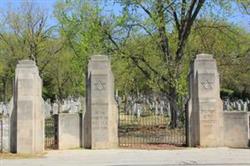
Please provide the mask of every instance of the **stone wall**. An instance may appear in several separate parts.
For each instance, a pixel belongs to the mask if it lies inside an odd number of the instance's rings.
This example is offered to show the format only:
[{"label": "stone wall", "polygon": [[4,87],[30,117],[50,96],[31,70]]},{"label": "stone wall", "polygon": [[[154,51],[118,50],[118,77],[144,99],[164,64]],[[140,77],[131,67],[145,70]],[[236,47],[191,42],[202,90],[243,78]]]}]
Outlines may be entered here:
[{"label": "stone wall", "polygon": [[87,84],[86,111],[84,118],[84,141],[85,148],[99,149],[108,148],[113,148],[118,146],[118,111],[116,103],[114,97],[114,81],[109,58],[106,56],[100,55],[96,55],[91,57],[88,66],[87,81],[86,79]]},{"label": "stone wall", "polygon": [[10,116],[10,126],[11,130],[10,135],[11,133],[10,140],[10,151],[20,153],[31,153],[42,152],[44,149],[44,116],[42,98],[42,81],[39,75],[38,69],[34,61],[28,60],[21,60],[17,65],[15,73],[14,92],[14,108]]},{"label": "stone wall", "polygon": [[77,113],[72,114],[70,113],[62,113],[58,114],[58,148],[61,149],[65,149],[80,148],[81,140],[81,133],[82,135],[81,127],[82,115]]},{"label": "stone wall", "polygon": [[242,147],[240,148],[248,147],[249,131],[249,116],[247,112],[240,112],[232,111],[230,112],[224,112],[224,145],[228,147]]}]

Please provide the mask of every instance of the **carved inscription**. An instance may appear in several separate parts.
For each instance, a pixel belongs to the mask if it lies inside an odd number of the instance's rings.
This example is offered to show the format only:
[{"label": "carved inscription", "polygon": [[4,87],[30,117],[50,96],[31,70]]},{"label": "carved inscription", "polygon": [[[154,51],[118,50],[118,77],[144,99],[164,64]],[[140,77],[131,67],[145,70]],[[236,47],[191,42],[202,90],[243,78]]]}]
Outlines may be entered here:
[{"label": "carved inscription", "polygon": [[213,73],[212,74],[210,73],[203,73],[205,74],[200,74],[199,77],[200,77],[200,81],[201,87],[205,90],[210,90],[214,88],[214,83],[215,77]]},{"label": "carved inscription", "polygon": [[204,89],[212,89],[213,87],[213,82],[212,82],[208,80],[204,80],[206,81],[201,81],[201,85],[202,85]]},{"label": "carved inscription", "polygon": [[[95,141],[103,142],[104,140],[108,140],[108,119],[107,110],[106,106],[102,106],[98,105],[99,106],[95,107],[93,112],[92,113],[92,128],[94,135]],[[98,107],[100,108],[97,108]]]},{"label": "carved inscription", "polygon": [[97,80],[94,84],[95,88],[95,90],[100,91],[102,91],[106,89],[106,83],[105,82],[101,80]]},{"label": "carved inscription", "polygon": [[215,110],[207,110],[205,111],[201,111],[201,116],[202,126],[208,129],[209,129],[216,125],[216,119]]}]

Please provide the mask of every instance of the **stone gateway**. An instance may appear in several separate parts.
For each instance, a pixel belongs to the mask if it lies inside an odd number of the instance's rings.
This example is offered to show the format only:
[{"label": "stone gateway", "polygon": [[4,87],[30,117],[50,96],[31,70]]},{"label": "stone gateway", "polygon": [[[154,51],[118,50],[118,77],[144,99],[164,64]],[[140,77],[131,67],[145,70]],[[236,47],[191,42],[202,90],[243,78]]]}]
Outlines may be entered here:
[{"label": "stone gateway", "polygon": [[96,55],[91,57],[91,59],[88,65],[87,82],[87,90],[86,107],[87,105],[86,112],[84,118],[84,147],[87,148],[97,149],[114,148],[118,146],[118,109],[115,101],[114,94],[114,79],[112,74],[110,61],[108,57],[103,55]]},{"label": "stone gateway", "polygon": [[208,147],[219,146],[223,146],[223,106],[222,102],[220,98],[220,91],[219,76],[215,59],[211,55],[205,54],[198,54],[195,60],[191,67],[189,78],[189,95],[188,122],[188,146],[198,146]]},{"label": "stone gateway", "polygon": [[43,111],[42,86],[42,81],[39,75],[38,69],[34,61],[28,60],[21,60],[17,65],[15,73],[14,94],[14,108],[10,115],[11,121],[10,130],[11,128],[10,139],[10,151],[17,153],[32,153],[43,152],[44,148],[44,115]]},{"label": "stone gateway", "polygon": [[188,114],[187,137],[188,146],[216,147],[223,146],[231,147],[244,148],[248,147],[249,131],[249,116],[247,112],[241,111],[223,111],[223,104],[220,98],[220,92],[219,75],[217,69],[216,62],[212,55],[204,54],[198,54],[194,62],[191,66],[189,77],[189,91]]}]

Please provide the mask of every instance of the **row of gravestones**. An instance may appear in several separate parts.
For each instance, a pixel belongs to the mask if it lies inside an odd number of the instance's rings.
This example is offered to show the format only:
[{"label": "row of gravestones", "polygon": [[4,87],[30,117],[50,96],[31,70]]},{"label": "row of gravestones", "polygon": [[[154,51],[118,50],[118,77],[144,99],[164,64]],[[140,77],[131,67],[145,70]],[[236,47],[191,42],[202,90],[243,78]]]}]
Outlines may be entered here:
[{"label": "row of gravestones", "polygon": [[[171,116],[170,109],[170,102],[163,96],[158,95],[157,96],[141,95],[138,97],[127,96],[127,106],[125,112],[126,112],[131,115],[136,115],[134,116],[140,117],[141,114],[146,111],[147,107],[156,115],[163,115],[168,114],[166,115]],[[58,112],[65,113],[75,113],[82,112],[84,111],[85,103],[85,99],[86,98],[82,97],[77,98],[69,97],[65,99],[60,103],[58,102],[60,101],[51,102],[49,98],[45,101],[44,102],[44,111],[45,117],[52,117],[50,116],[60,113]],[[7,115],[13,108],[13,99],[11,99],[11,101],[7,104],[2,103],[4,102],[0,102],[0,114],[2,114]],[[119,107],[120,106],[122,105],[122,101],[121,97],[117,96],[116,97],[116,101]]]},{"label": "row of gravestones", "polygon": [[[67,113],[75,113],[82,112],[84,109],[85,99],[84,97],[74,98],[70,97],[66,99],[64,99],[59,105],[59,101],[56,101],[52,103],[49,99],[45,101],[44,102],[44,111],[45,117],[50,117],[51,115],[58,114],[58,112]],[[8,115],[13,109],[13,97],[8,104],[4,104],[3,102],[0,102],[0,115]],[[60,104],[60,108],[59,106]]]},{"label": "row of gravestones", "polygon": [[[144,95],[140,94],[142,95],[132,96],[127,96],[126,101],[126,107],[124,106],[125,104],[125,99],[123,99],[124,105],[123,103],[124,108],[123,109],[125,113],[129,115],[133,115],[137,117],[138,118],[144,113],[148,111],[150,111],[155,115],[164,115],[171,116],[170,107],[170,103],[166,97],[162,95]],[[122,106],[122,101],[121,97],[117,96],[116,95],[116,100],[118,104],[118,108]]]},{"label": "row of gravestones", "polygon": [[44,102],[44,110],[45,116],[46,118],[59,113],[75,113],[84,112],[85,108],[85,98],[83,97],[74,98],[72,97],[67,97],[69,98],[65,99],[61,102],[57,101],[53,102],[52,103],[49,99]]},{"label": "row of gravestones", "polygon": [[[196,58],[191,68],[189,76],[189,89],[187,137],[189,146],[223,146],[246,147],[249,139],[249,114],[246,112],[223,112],[223,104],[220,98],[219,75],[217,69],[216,62],[211,55],[203,54],[199,54]],[[44,117],[42,93],[42,81],[40,78],[37,67],[33,61],[27,60],[20,61],[16,67],[13,100],[13,109],[10,113],[9,124],[10,130],[9,134],[10,142],[10,152],[27,153],[43,152],[44,148]],[[92,56],[89,62],[86,83],[87,87],[86,98],[86,111],[82,120],[83,135],[84,145],[85,148],[99,149],[106,148],[113,148],[118,146],[118,110],[114,95],[114,81],[109,58],[106,56],[98,56]]]},{"label": "row of gravestones", "polygon": [[[130,96],[127,97],[127,106],[125,112],[130,115],[135,115],[138,119],[148,108],[156,115],[166,115],[170,117],[171,115],[170,107],[170,103],[166,97],[158,95],[156,96],[145,95],[141,95],[136,97]],[[48,98],[44,103],[44,108],[45,118],[50,117],[53,115],[58,114],[58,112],[67,113],[74,113],[83,112],[85,107],[85,98],[83,97],[73,98],[74,97],[69,97],[65,99],[59,104],[59,100],[52,103]],[[226,111],[250,111],[250,100],[248,100],[248,99],[244,101],[240,99],[238,100],[231,101],[228,99],[223,101],[223,110]],[[13,108],[13,100],[12,98],[8,104],[4,104],[3,102],[0,102],[0,115],[7,115]],[[117,96],[116,95],[116,100],[118,104],[118,108],[120,105],[121,107],[122,101],[121,97]]]},{"label": "row of gravestones", "polygon": [[245,101],[241,100],[242,99],[238,100],[231,101],[228,99],[226,100],[224,100],[223,103],[223,110],[228,111],[250,111],[250,100],[246,99]]}]

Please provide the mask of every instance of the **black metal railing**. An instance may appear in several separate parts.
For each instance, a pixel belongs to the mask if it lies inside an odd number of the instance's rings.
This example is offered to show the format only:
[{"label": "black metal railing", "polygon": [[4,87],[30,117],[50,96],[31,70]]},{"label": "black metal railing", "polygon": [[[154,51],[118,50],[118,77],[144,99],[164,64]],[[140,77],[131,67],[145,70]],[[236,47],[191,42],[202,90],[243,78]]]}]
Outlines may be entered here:
[{"label": "black metal railing", "polygon": [[140,106],[139,115],[137,111],[132,111],[128,109],[127,110],[120,107],[119,112],[119,126],[118,130],[119,140],[119,147],[146,148],[165,148],[171,146],[186,146],[186,116],[185,111],[179,111],[177,119],[177,127],[170,127],[170,112],[162,108],[160,109],[154,109],[150,108],[147,104],[142,104],[141,102]]},{"label": "black metal railing", "polygon": [[45,149],[58,149],[58,116],[56,115],[52,115],[54,116],[45,119]]}]

